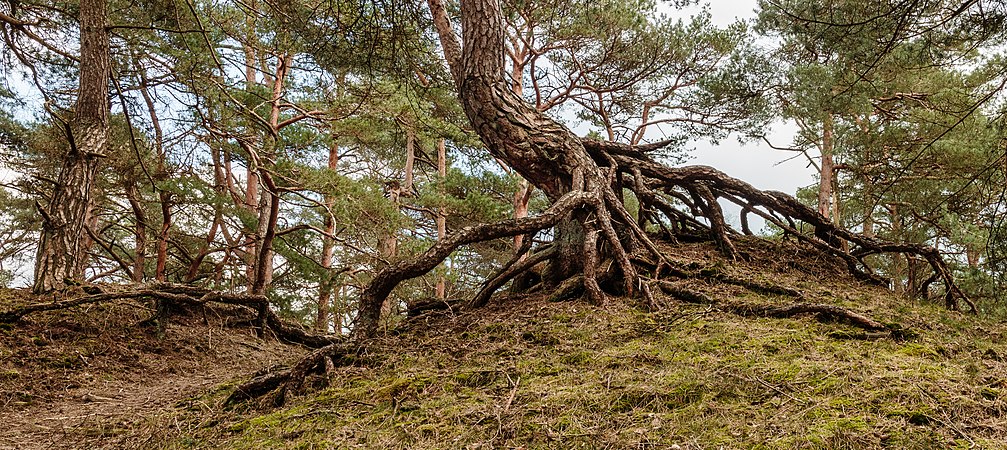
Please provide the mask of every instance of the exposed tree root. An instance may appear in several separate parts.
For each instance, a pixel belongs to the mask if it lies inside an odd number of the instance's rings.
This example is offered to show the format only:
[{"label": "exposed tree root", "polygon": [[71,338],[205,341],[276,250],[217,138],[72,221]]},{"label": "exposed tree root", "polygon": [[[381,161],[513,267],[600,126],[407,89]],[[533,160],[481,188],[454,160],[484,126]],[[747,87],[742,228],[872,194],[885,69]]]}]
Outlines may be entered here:
[{"label": "exposed tree root", "polygon": [[453,311],[463,307],[467,303],[463,300],[451,299],[428,299],[408,304],[406,308],[406,318],[413,318],[435,311]]},{"label": "exposed tree root", "polygon": [[[152,284],[132,286],[96,285],[83,286],[84,291],[70,290],[58,291],[52,294],[53,301],[33,304],[0,313],[0,323],[15,322],[26,316],[34,313],[64,309],[85,305],[125,299],[154,299],[165,305],[195,305],[199,306],[214,303],[243,306],[255,312],[257,326],[263,331],[267,329],[274,333],[280,340],[313,348],[323,347],[343,340],[337,337],[316,335],[307,332],[299,326],[288,323],[277,316],[268,306],[268,298],[263,295],[235,294],[211,290],[195,286],[165,283],[152,283]],[[58,297],[67,297],[60,301]]]},{"label": "exposed tree root", "polygon": [[[584,292],[592,303],[603,304],[608,291],[627,296],[642,295],[649,306],[657,306],[648,285],[631,258],[645,252],[654,258],[654,278],[659,280],[663,271],[675,272],[644,231],[649,221],[666,231],[670,239],[704,233],[732,260],[740,256],[731,239],[739,234],[727,224],[718,201],[722,198],[742,206],[743,232],[750,234],[746,215],[755,212],[805,242],[846,261],[849,270],[860,279],[884,282],[862,259],[868,254],[899,253],[924,257],[944,286],[947,307],[956,308],[960,299],[976,310],[957,285],[937,250],[923,245],[890,243],[844,230],[790,196],[774,191],[763,191],[706,166],[672,168],[656,162],[646,154],[668,143],[634,146],[583,139],[516,96],[504,76],[502,15],[496,2],[472,0],[461,3],[462,46],[443,1],[427,0],[463,110],[491,154],[507,164],[542,192],[554,204],[539,216],[466,227],[438,241],[422,254],[384,267],[360,293],[360,307],[351,342],[362,342],[376,333],[383,304],[393,289],[403,281],[426,274],[462,245],[555,228],[554,254],[536,253],[530,258],[550,261],[542,283],[562,296]],[[842,318],[869,330],[885,329],[881,324],[856,313],[834,306],[805,303],[782,308],[738,308],[738,312],[776,317],[810,313]],[[331,345],[311,354],[283,377],[275,376],[282,395],[303,385],[304,374],[335,363],[348,349]],[[534,263],[521,263],[521,253],[487,283],[471,303],[473,307],[486,304],[494,291]],[[631,189],[642,205],[636,221],[622,202],[623,187]],[[679,290],[678,297],[706,302],[709,296]],[[814,227],[814,235],[800,233],[798,222]],[[766,288],[789,296],[792,292],[782,289]],[[248,388],[263,390],[265,381]],[[683,204],[689,211],[680,211],[675,202]],[[601,270],[606,263],[615,268]],[[732,304],[716,303],[727,309]]]},{"label": "exposed tree root", "polygon": [[378,328],[381,308],[391,291],[403,281],[423,275],[437,266],[457,248],[463,245],[505,237],[509,237],[549,228],[555,225],[574,209],[585,205],[592,200],[591,194],[579,191],[569,193],[558,200],[547,210],[538,216],[519,219],[514,219],[464,228],[440,240],[425,252],[413,258],[400,261],[381,269],[363,291],[360,296],[360,307],[357,320],[353,332],[355,338],[363,338],[373,336]]},{"label": "exposed tree root", "polygon": [[804,298],[804,293],[799,290],[771,283],[762,282],[736,277],[728,274],[718,268],[709,268],[689,271],[667,264],[663,265],[659,271],[658,265],[651,261],[637,257],[634,262],[654,271],[654,277],[660,277],[666,274],[673,277],[683,279],[703,279],[743,287],[751,291],[763,294],[788,296],[798,298]]},{"label": "exposed tree root", "polygon": [[[476,308],[485,306],[496,291],[508,282],[517,276],[530,270],[533,266],[553,257],[556,253],[553,247],[550,246],[537,252],[526,258],[522,258],[527,252],[527,248],[524,248],[514,256],[514,258],[509,262],[492,277],[484,283],[482,287],[478,293],[469,304],[469,307]],[[532,239],[524,239],[525,244],[529,249]]]},{"label": "exposed tree root", "polygon": [[[520,253],[503,269],[486,283],[470,305],[476,307],[486,304],[491,294],[519,273],[542,261],[556,265],[577,264],[581,271],[557,283],[561,292],[584,291],[591,303],[604,304],[606,292],[632,296],[641,293],[648,305],[656,305],[645,280],[639,276],[636,265],[640,260],[636,249],[656,259],[655,279],[666,269],[674,271],[640,225],[633,219],[613,189],[618,174],[628,181],[641,203],[645,218],[665,228],[669,222],[674,230],[706,231],[728,258],[735,259],[740,255],[733,243],[733,237],[741,234],[726,224],[718,199],[725,199],[743,206],[743,214],[757,213],[809,245],[845,261],[850,272],[859,279],[888,284],[863,261],[864,256],[879,253],[898,253],[919,256],[928,261],[934,272],[933,280],[941,280],[945,287],[945,303],[955,309],[962,300],[974,311],[976,307],[957,286],[949,269],[936,249],[924,245],[892,243],[839,228],[812,209],[785,193],[758,190],[746,183],[704,166],[673,168],[655,162],[636,147],[582,140],[584,147],[594,159],[595,168],[586,167],[575,172],[573,190],[564,195],[540,216],[469,227],[448,236],[417,257],[399,262],[381,270],[363,291],[360,301],[361,307],[354,333],[356,338],[369,337],[376,333],[381,306],[393,288],[404,280],[425,274],[461,245],[533,232],[555,226],[568,217],[577,217],[582,229],[578,261],[563,260],[563,252],[541,251],[522,261]],[[764,292],[799,297],[800,293],[786,288],[764,285],[720,275],[713,277],[721,281]],[[602,261],[613,261],[618,271],[619,288],[600,285],[598,275],[610,271],[598,270]],[[689,213],[703,215],[710,224],[704,228],[693,219],[685,220]],[[797,229],[799,221],[814,228],[813,235],[804,234]],[[678,211],[673,201],[681,201],[690,211]]]},{"label": "exposed tree root", "polygon": [[330,372],[336,367],[344,365],[348,356],[359,354],[366,348],[361,344],[346,342],[332,344],[315,350],[297,362],[292,368],[269,373],[265,373],[237,387],[225,401],[225,406],[265,396],[270,393],[274,393],[271,404],[275,406],[282,406],[290,395],[300,393],[308,376],[314,374],[326,374]]},{"label": "exposed tree root", "polygon": [[848,323],[853,326],[868,331],[876,331],[889,330],[890,327],[862,314],[835,305],[808,303],[797,303],[783,306],[767,305],[756,305],[716,300],[705,293],[682,287],[666,281],[660,281],[660,288],[666,293],[680,300],[690,303],[712,305],[722,310],[747,317],[787,318],[805,314],[813,314],[824,320],[841,321]]},{"label": "exposed tree root", "polygon": [[[843,259],[854,276],[867,281],[887,285],[888,281],[877,275],[863,259],[868,255],[890,253],[921,257],[929,263],[934,275],[929,280],[940,280],[945,287],[944,299],[948,309],[957,309],[961,300],[973,312],[977,311],[975,305],[958,287],[950,270],[937,249],[920,244],[887,242],[875,237],[852,232],[833,224],[826,218],[788,194],[772,191],[763,191],[710,167],[694,166],[671,168],[655,162],[634,147],[608,144],[603,146],[584,140],[585,146],[598,161],[614,159],[619,166],[619,170],[634,177],[634,191],[645,207],[660,211],[669,209],[668,201],[656,201],[655,188],[674,198],[682,198],[675,190],[684,190],[692,195],[691,209],[699,208],[710,223],[711,237],[717,242],[726,256],[733,258],[737,254],[730,243],[732,231],[725,221],[715,199],[721,198],[742,206],[743,224],[747,224],[747,214],[755,213],[799,239],[827,253]],[[797,228],[798,221],[815,228],[812,236],[802,233]],[[681,213],[664,213],[670,221],[679,220]]]}]

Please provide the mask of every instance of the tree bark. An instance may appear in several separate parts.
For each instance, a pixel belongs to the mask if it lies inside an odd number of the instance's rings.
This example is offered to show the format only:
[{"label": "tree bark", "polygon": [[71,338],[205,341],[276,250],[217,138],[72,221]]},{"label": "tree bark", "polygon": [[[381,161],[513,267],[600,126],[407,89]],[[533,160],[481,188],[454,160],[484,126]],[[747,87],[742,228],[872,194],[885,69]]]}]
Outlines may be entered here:
[{"label": "tree bark", "polygon": [[93,184],[100,158],[104,156],[107,149],[110,105],[108,86],[110,75],[110,41],[106,26],[107,14],[107,0],[81,0],[79,8],[80,42],[80,74],[78,96],[71,126],[70,148],[64,157],[53,195],[46,211],[41,210],[43,221],[37,257],[33,289],[37,293],[53,290],[68,280],[82,280],[87,261],[87,230],[93,206]]},{"label": "tree bark", "polygon": [[146,226],[147,218],[142,206],[142,198],[136,185],[136,181],[132,179],[126,180],[125,193],[134,215],[135,227],[135,236],[134,259],[132,274],[132,281],[138,283],[144,280],[146,253]]},{"label": "tree bark", "polygon": [[[158,117],[153,99],[149,92],[149,81],[146,77],[146,68],[137,68],[141,80],[139,91],[146,104],[154,133],[154,142],[157,155],[157,169],[154,177],[156,182],[168,179],[163,131]],[[161,207],[161,225],[156,244],[156,255],[155,280],[162,282],[166,281],[167,253],[167,248],[169,233],[172,224],[171,207],[171,193],[164,190],[155,185],[153,188],[158,192],[158,196]]]},{"label": "tree bark", "polygon": [[592,195],[582,192],[571,192],[557,201],[547,210],[538,216],[521,219],[507,219],[499,222],[466,227],[449,235],[444,239],[439,241],[422,254],[410,259],[398,261],[379,270],[371,281],[360,294],[360,307],[353,333],[355,338],[367,338],[376,334],[382,310],[391,291],[403,281],[426,273],[438,265],[458,247],[467,244],[536,231],[554,226],[573,209],[582,207],[591,202]]},{"label": "tree bark", "polygon": [[[447,168],[445,139],[441,138],[438,143],[437,163],[441,194],[444,195],[444,182],[446,178]],[[447,210],[443,205],[438,209],[435,221],[437,230],[437,238],[439,242],[443,240],[447,237],[446,226],[446,220]],[[437,276],[437,281],[435,287],[435,297],[442,300],[446,297],[446,277],[442,274]]]},{"label": "tree bark", "polygon": [[[513,218],[518,219],[527,217],[529,212],[529,204],[534,188],[527,180],[522,179],[513,197]],[[514,237],[513,244],[513,250],[516,254],[522,248],[524,236],[520,235]]]},{"label": "tree bark", "polygon": [[[167,249],[169,233],[172,223],[171,200],[172,194],[166,191],[160,189],[159,196],[159,201],[161,208],[161,227],[158,234],[157,242],[155,276],[155,280],[162,282],[166,281],[167,257]],[[212,230],[210,234],[212,241]]]},{"label": "tree bark", "polygon": [[[335,233],[335,221],[330,209],[335,205],[335,195],[325,192],[323,202],[326,207],[324,223],[325,233],[322,237],[322,251],[320,264],[323,270],[319,289],[318,312],[315,325],[316,330],[323,332],[328,332],[330,307],[333,288],[333,284],[329,274],[333,262],[335,243],[331,236]],[[337,144],[333,143],[329,148],[328,163],[327,167],[333,173],[329,175],[334,175],[338,165],[339,156]]]},{"label": "tree bark", "polygon": [[[512,49],[509,53],[511,61],[511,68],[512,90],[517,97],[523,98],[525,65],[527,64],[527,57],[531,50],[516,37],[511,35],[510,40]],[[518,219],[527,217],[529,204],[534,188],[528,181],[522,178],[516,191],[513,196],[513,218]],[[513,237],[513,251],[517,254],[522,247],[524,236],[518,235]]]},{"label": "tree bark", "polygon": [[835,168],[834,157],[834,125],[833,118],[831,113],[827,113],[823,121],[822,148],[820,171],[820,180],[818,198],[818,210],[820,214],[836,223],[836,219],[833,214],[832,202],[833,198]]},{"label": "tree bark", "polygon": [[[252,293],[252,285],[255,275],[256,252],[257,244],[260,238],[256,228],[246,228],[243,232],[245,235],[245,250],[244,259],[246,266],[247,287],[248,293]],[[250,163],[247,169],[247,176],[245,193],[243,206],[248,214],[257,216],[259,200],[259,178],[256,170]]]},{"label": "tree bark", "polygon": [[404,170],[404,180],[402,190],[402,195],[408,197],[412,196],[414,189],[414,177],[415,155],[415,132],[412,125],[407,124],[406,135],[406,158]]},{"label": "tree bark", "polygon": [[[448,63],[455,78],[463,108],[471,124],[493,156],[508,163],[516,172],[542,191],[553,203],[570,191],[602,188],[607,182],[577,136],[564,126],[548,117],[518,97],[504,75],[504,33],[498,0],[469,0],[462,3],[462,45],[458,44],[440,0],[428,0]],[[556,227],[557,263],[551,263],[547,275],[547,281],[554,284],[582,271],[584,230],[582,224],[587,218],[583,212],[574,212]]]}]

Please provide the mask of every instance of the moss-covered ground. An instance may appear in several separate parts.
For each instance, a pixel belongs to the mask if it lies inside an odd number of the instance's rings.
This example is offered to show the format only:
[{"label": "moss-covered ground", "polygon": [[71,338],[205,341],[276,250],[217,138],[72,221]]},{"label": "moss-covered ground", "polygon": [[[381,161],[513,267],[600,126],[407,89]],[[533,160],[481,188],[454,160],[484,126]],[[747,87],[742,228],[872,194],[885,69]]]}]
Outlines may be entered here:
[{"label": "moss-covered ground", "polygon": [[[816,267],[806,259],[761,261],[757,255],[749,263],[723,264],[707,248],[697,247],[676,261],[801,289],[814,301],[843,305],[887,323],[899,323],[905,332],[877,338],[843,324],[821,322],[812,317],[785,319],[742,318],[707,306],[675,303],[664,311],[648,312],[632,301],[613,299],[605,307],[593,307],[578,301],[551,303],[538,296],[508,297],[485,309],[457,314],[445,313],[413,319],[368,346],[368,351],[328,375],[327,386],[320,384],[278,409],[252,404],[225,410],[219,406],[230,390],[223,388],[181,404],[174,413],[155,419],[169,425],[155,445],[176,448],[362,448],[391,449],[525,448],[862,449],[1007,448],[1007,366],[1003,324],[996,319],[947,311],[933,302],[906,300],[881,289],[857,284],[828,266]],[[760,295],[741,288],[691,280],[692,285],[718,297],[764,304],[784,304],[794,299]]]}]

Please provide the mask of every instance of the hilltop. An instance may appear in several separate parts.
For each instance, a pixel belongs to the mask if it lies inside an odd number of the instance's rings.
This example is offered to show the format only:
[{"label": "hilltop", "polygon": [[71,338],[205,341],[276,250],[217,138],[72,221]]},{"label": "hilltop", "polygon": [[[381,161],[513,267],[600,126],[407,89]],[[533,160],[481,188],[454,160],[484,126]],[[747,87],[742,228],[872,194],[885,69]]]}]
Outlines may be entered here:
[{"label": "hilltop", "polygon": [[[442,310],[407,319],[322,376],[313,378],[306,392],[277,409],[265,398],[224,408],[223,403],[236,384],[279,360],[291,364],[305,351],[267,340],[258,340],[246,329],[205,325],[197,314],[169,329],[164,342],[134,330],[100,331],[101,315],[92,310],[59,320],[92,321],[74,330],[76,341],[58,333],[46,335],[54,323],[35,318],[28,328],[4,330],[4,338],[43,339],[59,342],[63,361],[73,368],[52,364],[13,377],[52,380],[67,369],[73,378],[117,379],[111,386],[140,382],[148,386],[124,395],[164,394],[157,407],[137,410],[129,422],[97,413],[84,422],[33,433],[52,439],[61,433],[85,439],[89,446],[163,448],[537,448],[999,448],[1007,441],[1004,328],[997,320],[948,311],[936,302],[910,301],[850,279],[841,263],[789,243],[746,239],[737,243],[743,260],[727,261],[710,244],[683,244],[668,252],[673,263],[703,276],[673,283],[686,292],[701,293],[715,305],[686,303],[661,293],[662,310],[649,311],[637,301],[614,298],[600,308],[578,300],[550,301],[548,293],[499,297],[486,308],[468,311]],[[797,303],[845,307],[885,325],[883,330],[873,332],[824,314],[800,314],[787,318],[757,317],[770,307]],[[104,365],[80,368],[71,345],[93,348],[83,336],[97,333],[121,344],[140,339],[128,357],[103,356]],[[40,417],[67,403],[91,405],[71,398],[97,382],[79,382],[63,399],[53,394],[60,389],[55,382],[34,382],[34,400],[14,408]],[[204,379],[205,383],[179,382],[168,367],[150,361],[172,361],[185,380]]]}]

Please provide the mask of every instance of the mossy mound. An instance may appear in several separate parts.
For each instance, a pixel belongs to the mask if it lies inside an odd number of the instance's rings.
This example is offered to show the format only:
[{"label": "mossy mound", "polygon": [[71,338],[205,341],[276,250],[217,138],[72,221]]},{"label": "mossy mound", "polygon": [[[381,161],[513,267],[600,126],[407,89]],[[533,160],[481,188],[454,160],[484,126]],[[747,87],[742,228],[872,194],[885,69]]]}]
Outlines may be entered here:
[{"label": "mossy mound", "polygon": [[[943,310],[939,305],[898,299],[891,292],[855,283],[827,265],[817,267],[776,259],[770,264],[753,255],[749,262],[725,264],[699,244],[677,261],[799,289],[813,298],[865,312],[881,322],[901,325],[900,332],[875,339],[843,324],[821,322],[810,316],[788,319],[745,318],[707,306],[679,304],[663,311],[646,312],[635,302],[615,299],[600,309],[578,301],[546,302],[547,295],[508,297],[480,310],[462,313],[442,312],[410,319],[389,335],[367,345],[368,351],[328,375],[327,386],[295,398],[279,410],[246,405],[229,411],[216,406],[198,411],[178,411],[169,418],[184,431],[165,435],[164,446],[203,448],[696,448],[997,448],[1007,441],[1004,394],[1007,366],[1002,362],[1004,326],[996,321]],[[707,279],[695,282],[710,294],[763,304],[789,301]],[[203,405],[219,405],[229,392],[224,390],[196,399]]]}]

